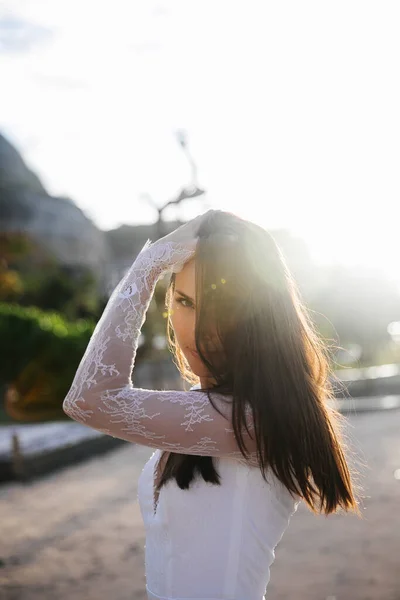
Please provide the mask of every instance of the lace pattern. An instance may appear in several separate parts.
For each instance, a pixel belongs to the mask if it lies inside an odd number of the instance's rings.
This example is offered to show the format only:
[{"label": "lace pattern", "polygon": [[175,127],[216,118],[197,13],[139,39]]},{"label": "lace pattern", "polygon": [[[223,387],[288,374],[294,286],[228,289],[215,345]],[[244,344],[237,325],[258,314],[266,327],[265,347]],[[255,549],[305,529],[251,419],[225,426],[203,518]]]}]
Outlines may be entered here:
[{"label": "lace pattern", "polygon": [[[140,333],[158,280],[168,271],[178,272],[182,266],[196,252],[179,243],[147,240],[133,264],[113,292],[90,340],[63,405],[63,411],[73,419],[111,436],[147,446],[185,454],[232,457],[247,464],[258,465],[255,443],[244,430],[243,438],[250,455],[246,460],[237,446],[230,420],[231,414],[231,398],[213,393],[213,401],[222,413],[215,410],[209,401],[207,394],[197,390],[181,391],[160,391],[133,387],[132,376]],[[251,412],[248,406],[247,424],[250,431],[254,428],[251,421]]]}]

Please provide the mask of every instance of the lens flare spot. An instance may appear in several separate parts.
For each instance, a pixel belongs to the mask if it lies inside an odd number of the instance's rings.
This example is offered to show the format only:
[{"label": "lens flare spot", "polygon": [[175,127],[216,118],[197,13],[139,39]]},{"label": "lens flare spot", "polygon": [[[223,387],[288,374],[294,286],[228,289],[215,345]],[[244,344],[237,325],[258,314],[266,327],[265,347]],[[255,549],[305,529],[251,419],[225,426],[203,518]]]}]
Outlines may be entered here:
[{"label": "lens flare spot", "polygon": [[216,287],[216,284],[212,283],[214,284],[211,284],[211,288],[213,289],[216,289],[217,285]]},{"label": "lens flare spot", "polygon": [[221,283],[224,284],[226,283],[226,280],[223,278],[221,278]]}]

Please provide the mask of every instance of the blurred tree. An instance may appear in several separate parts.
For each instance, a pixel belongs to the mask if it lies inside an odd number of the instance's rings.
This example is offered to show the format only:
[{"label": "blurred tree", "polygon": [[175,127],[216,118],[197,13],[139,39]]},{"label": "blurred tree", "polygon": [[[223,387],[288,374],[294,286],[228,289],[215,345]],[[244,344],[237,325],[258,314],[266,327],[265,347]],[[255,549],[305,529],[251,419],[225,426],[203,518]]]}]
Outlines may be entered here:
[{"label": "blurred tree", "polygon": [[78,269],[63,265],[55,265],[37,273],[27,275],[25,283],[26,291],[20,304],[27,305],[34,305],[45,310],[55,310],[63,314],[70,320],[88,317],[97,317],[100,300],[97,294],[96,280],[92,272],[85,268]]},{"label": "blurred tree", "polygon": [[16,271],[0,267],[0,302],[7,301],[14,301],[22,296],[24,288],[23,283],[20,276]]},{"label": "blurred tree", "polygon": [[24,232],[3,233],[0,236],[0,301],[13,301],[25,306],[35,306],[47,310],[56,310],[62,313],[70,319],[83,318],[87,317],[98,318],[101,300],[98,296],[96,278],[93,272],[87,267],[65,265],[61,264],[39,244],[35,242]]},{"label": "blurred tree", "polygon": [[20,233],[10,233],[2,232],[0,235],[0,301],[16,301],[22,296],[24,289],[24,285],[21,277],[17,270],[9,266],[15,264],[22,260],[29,252],[29,241],[25,235]]},{"label": "blurred tree", "polygon": [[5,385],[5,390],[11,389],[10,405],[6,404],[6,410],[11,409],[10,415],[17,419],[15,409],[21,419],[23,414],[25,420],[37,420],[37,412],[43,420],[46,414],[53,418],[58,411],[58,417],[63,416],[61,404],[70,386],[73,377],[95,327],[94,322],[87,319],[81,319],[70,322],[57,312],[44,311],[34,307],[24,307],[16,304],[0,303],[0,354],[3,358],[0,362],[0,383]]}]

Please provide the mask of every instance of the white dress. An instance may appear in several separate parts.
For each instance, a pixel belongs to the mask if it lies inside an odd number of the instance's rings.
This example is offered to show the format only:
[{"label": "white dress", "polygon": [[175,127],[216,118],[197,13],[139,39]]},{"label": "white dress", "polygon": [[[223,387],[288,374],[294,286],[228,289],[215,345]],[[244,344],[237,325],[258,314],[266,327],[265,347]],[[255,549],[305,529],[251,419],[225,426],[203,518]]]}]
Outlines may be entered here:
[{"label": "white dress", "polygon": [[[211,404],[206,393],[192,389],[188,391],[149,390],[135,387],[132,378],[140,333],[158,279],[169,271],[177,271],[195,253],[180,243],[158,241],[153,244],[148,240],[131,267],[113,292],[90,340],[63,405],[64,411],[73,419],[109,435],[156,449],[141,473],[138,484],[138,498],[146,531],[145,559],[148,598],[155,600],[261,600],[269,580],[269,568],[274,558],[274,550],[299,504],[269,470],[269,485],[264,481],[258,466],[255,441],[244,428],[242,436],[249,453],[246,460],[238,449],[231,422],[231,398],[213,392],[212,397],[222,415]],[[221,485],[206,483],[202,477],[191,482],[189,490],[181,490],[172,479],[161,490],[155,506],[153,488],[156,464],[162,450],[180,453],[215,457],[216,467],[221,476]],[[247,407],[246,418],[249,431],[253,430],[251,410]]]},{"label": "white dress", "polygon": [[221,485],[214,485],[199,477],[192,481],[188,490],[181,490],[174,480],[170,480],[161,488],[155,513],[153,487],[155,468],[162,451],[156,450],[145,464],[138,481],[138,499],[146,533],[145,556],[146,588],[148,600],[218,600],[263,600],[270,577],[270,567],[275,557],[274,549],[280,540],[298,506],[299,501],[294,501],[284,486],[269,472],[270,485],[264,482],[259,468],[242,464],[237,460],[229,458],[213,459],[221,478]]}]

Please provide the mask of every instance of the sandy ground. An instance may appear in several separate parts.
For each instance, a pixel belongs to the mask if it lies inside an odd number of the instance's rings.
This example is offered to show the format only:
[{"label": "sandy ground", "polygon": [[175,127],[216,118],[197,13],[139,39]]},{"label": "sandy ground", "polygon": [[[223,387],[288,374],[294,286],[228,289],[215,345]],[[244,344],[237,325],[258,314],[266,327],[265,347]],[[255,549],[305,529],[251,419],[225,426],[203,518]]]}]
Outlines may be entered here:
[{"label": "sandy ground", "polygon": [[[94,600],[110,598],[114,600],[145,600],[144,549],[144,532],[137,500],[137,477],[153,449],[128,444],[118,449],[29,484],[13,484],[0,487],[0,600]],[[400,410],[388,410],[347,416],[353,445],[367,465],[362,474],[364,493],[362,520],[353,515],[338,514],[327,517],[313,515],[304,505],[300,506],[276,551],[276,560],[272,567],[267,600],[400,600],[400,481],[394,474],[400,467]]]}]

